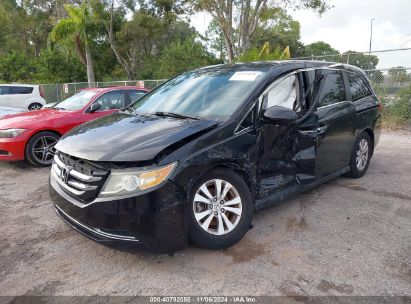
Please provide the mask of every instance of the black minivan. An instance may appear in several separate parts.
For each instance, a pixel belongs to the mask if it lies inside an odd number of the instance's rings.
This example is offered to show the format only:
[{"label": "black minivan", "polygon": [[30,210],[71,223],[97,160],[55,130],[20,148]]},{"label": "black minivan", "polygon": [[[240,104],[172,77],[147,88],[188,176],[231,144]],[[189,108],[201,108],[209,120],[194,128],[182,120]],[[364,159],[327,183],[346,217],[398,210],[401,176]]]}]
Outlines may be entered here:
[{"label": "black minivan", "polygon": [[126,242],[165,252],[171,252],[183,248],[189,241],[198,246],[213,249],[226,248],[238,242],[250,227],[254,211],[290,197],[344,174],[357,178],[365,173],[380,135],[380,104],[364,72],[353,66],[325,62],[307,61],[281,61],[212,66],[184,73],[159,86],[127,108],[115,114],[83,124],[66,135],[58,142],[50,179],[50,193],[56,211],[60,217],[75,229],[94,240],[109,243]]}]

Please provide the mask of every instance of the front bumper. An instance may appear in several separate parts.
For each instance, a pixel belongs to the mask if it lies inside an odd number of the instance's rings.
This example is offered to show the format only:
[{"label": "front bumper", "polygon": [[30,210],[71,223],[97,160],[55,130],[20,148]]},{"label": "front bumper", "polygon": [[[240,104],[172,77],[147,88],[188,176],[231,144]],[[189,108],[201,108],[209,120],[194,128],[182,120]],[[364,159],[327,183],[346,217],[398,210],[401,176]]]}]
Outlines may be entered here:
[{"label": "front bumper", "polygon": [[13,138],[0,138],[0,160],[3,161],[17,161],[24,160],[25,158],[25,147],[28,140],[25,135],[21,134],[23,135]]},{"label": "front bumper", "polygon": [[186,200],[185,193],[169,180],[157,190],[130,198],[89,204],[82,207],[77,204],[73,204],[73,198],[63,191],[51,175],[50,180],[50,195],[57,213],[66,223],[87,237],[97,242],[113,244],[127,244],[145,247],[157,252],[173,252],[184,248],[187,243],[187,221],[185,204]]}]

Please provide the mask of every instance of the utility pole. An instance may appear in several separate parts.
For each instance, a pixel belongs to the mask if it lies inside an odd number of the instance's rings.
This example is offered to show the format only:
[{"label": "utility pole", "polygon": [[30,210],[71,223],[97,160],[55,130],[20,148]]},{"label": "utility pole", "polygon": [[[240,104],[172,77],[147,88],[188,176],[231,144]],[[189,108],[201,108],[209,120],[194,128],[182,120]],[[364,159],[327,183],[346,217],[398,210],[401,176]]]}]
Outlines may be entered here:
[{"label": "utility pole", "polygon": [[369,70],[370,68],[370,59],[372,47],[372,42],[373,26],[373,21],[376,19],[374,18],[371,19],[370,36],[369,51],[368,63],[367,65]]}]

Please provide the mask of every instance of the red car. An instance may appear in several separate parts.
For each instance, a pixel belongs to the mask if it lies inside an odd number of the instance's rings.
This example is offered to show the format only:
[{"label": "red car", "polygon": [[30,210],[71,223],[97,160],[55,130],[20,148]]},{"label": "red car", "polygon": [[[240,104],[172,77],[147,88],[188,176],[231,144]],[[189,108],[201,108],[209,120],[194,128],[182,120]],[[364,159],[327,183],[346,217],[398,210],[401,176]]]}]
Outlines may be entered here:
[{"label": "red car", "polygon": [[53,158],[53,148],[61,136],[73,128],[88,121],[104,116],[108,115],[128,106],[132,102],[138,99],[149,91],[145,89],[136,87],[116,87],[114,88],[91,88],[81,90],[72,96],[54,105],[53,107],[36,111],[7,115],[0,119],[0,160],[7,161],[15,161],[26,160],[36,166],[47,166],[51,165]]}]

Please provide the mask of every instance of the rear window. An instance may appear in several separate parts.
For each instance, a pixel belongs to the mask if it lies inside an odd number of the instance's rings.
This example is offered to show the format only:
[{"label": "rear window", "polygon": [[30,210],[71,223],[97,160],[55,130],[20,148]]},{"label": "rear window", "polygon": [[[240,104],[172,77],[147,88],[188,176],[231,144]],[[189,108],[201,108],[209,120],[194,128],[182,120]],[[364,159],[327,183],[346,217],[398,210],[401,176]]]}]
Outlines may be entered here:
[{"label": "rear window", "polygon": [[348,72],[348,77],[352,99],[352,101],[356,101],[368,96],[373,95],[364,81],[363,78],[356,74]]},{"label": "rear window", "polygon": [[16,86],[12,86],[11,85],[9,94],[31,94],[33,91],[33,87],[26,87]]},{"label": "rear window", "polygon": [[0,86],[0,95],[4,95],[9,94],[10,88],[7,86]]},{"label": "rear window", "polygon": [[0,86],[0,95],[19,94],[30,94],[32,93],[34,89],[33,87],[15,86]]},{"label": "rear window", "polygon": [[336,71],[331,73],[327,73],[325,76],[324,83],[322,89],[320,93],[319,103],[318,107],[326,106],[338,103],[346,100],[346,96],[344,80],[340,71]]}]

